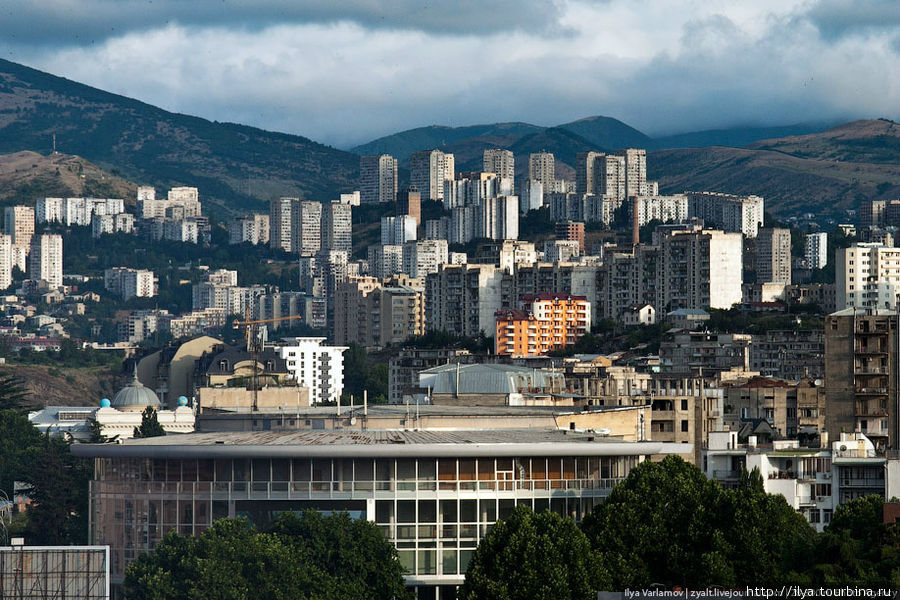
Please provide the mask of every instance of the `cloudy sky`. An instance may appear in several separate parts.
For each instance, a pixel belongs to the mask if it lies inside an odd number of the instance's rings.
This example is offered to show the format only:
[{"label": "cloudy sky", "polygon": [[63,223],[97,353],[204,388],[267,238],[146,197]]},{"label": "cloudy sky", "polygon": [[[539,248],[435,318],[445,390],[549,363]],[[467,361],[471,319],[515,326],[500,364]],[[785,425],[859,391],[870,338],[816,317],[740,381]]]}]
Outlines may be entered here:
[{"label": "cloudy sky", "polygon": [[392,132],[430,124],[451,126],[506,121],[553,125],[596,114],[616,117],[652,135],[737,125],[772,125],[866,117],[900,118],[900,1],[887,0],[518,0],[429,2],[422,0],[5,0],[0,7],[0,56],[173,111],[304,135],[343,148]]}]

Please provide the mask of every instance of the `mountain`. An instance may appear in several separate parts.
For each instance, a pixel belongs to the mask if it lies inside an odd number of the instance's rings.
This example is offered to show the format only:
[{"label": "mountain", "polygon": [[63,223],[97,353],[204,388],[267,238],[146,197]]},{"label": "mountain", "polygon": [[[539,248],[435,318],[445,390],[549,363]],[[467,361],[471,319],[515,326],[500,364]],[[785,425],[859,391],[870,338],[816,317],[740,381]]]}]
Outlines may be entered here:
[{"label": "mountain", "polygon": [[87,196],[120,198],[133,200],[136,195],[136,185],[79,157],[57,153],[46,156],[28,150],[6,155],[0,155],[0,205],[30,204],[38,197],[83,197]]},{"label": "mountain", "polygon": [[717,146],[744,147],[759,141],[790,136],[797,136],[821,132],[834,124],[820,123],[808,123],[774,127],[737,127],[725,129],[714,129],[690,132],[654,138],[648,143],[647,148],[653,149],[695,148]]},{"label": "mountain", "polygon": [[766,201],[766,210],[782,217],[805,212],[838,217],[846,210],[857,209],[862,201],[900,197],[900,126],[889,121],[865,120],[850,123],[816,134],[789,137],[758,142],[747,148],[732,148],[720,147],[664,150],[648,153],[648,178],[658,180],[663,193],[680,192],[686,190],[703,190],[762,195]]},{"label": "mountain", "polygon": [[613,150],[632,147],[639,148],[646,148],[652,145],[653,140],[645,134],[614,118],[601,116],[592,116],[569,123],[556,126],[568,131],[591,143],[596,150]]},{"label": "mountain", "polygon": [[401,165],[408,166],[410,155],[417,151],[435,149],[451,152],[450,147],[461,141],[481,141],[489,147],[503,147],[526,135],[541,131],[544,128],[526,123],[514,122],[457,127],[431,126],[417,128],[382,137],[351,149],[351,151],[361,156],[384,154],[389,154],[397,158]]},{"label": "mountain", "polygon": [[198,186],[203,201],[211,201],[224,211],[262,207],[273,195],[298,195],[314,199],[327,199],[355,187],[359,164],[358,156],[323,145],[303,137],[272,132],[236,124],[215,122],[171,112],[131,99],[48,74],[16,63],[0,59],[0,155],[27,150],[49,155],[56,135],[56,148],[65,153],[78,155],[109,171],[113,170],[134,181],[163,189],[176,185]]}]

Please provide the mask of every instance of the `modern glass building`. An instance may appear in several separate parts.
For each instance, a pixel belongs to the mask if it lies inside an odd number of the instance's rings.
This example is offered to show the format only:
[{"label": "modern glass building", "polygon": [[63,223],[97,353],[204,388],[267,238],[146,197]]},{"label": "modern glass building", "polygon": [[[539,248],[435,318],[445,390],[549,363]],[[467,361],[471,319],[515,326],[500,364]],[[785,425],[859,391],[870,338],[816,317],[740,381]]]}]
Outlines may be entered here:
[{"label": "modern glass building", "polygon": [[688,445],[653,442],[620,442],[596,434],[557,430],[509,429],[461,431],[318,431],[202,433],[125,441],[121,444],[76,444],[71,449],[76,455],[95,458],[95,478],[91,486],[90,543],[109,545],[112,582],[121,582],[125,565],[152,547],[172,528],[186,535],[198,535],[217,518],[246,515],[256,524],[264,524],[281,511],[348,511],[352,516],[373,520],[396,546],[410,586],[415,587],[419,598],[453,598],[477,544],[497,520],[506,517],[517,504],[525,504],[537,511],[548,509],[579,520],[641,461],[652,455],[690,452]]}]

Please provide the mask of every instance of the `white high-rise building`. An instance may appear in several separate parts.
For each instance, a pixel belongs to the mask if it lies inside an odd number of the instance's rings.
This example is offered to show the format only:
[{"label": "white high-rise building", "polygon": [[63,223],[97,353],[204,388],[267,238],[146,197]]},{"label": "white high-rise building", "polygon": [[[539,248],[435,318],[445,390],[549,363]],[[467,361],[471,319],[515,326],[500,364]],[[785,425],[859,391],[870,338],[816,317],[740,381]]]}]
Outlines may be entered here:
[{"label": "white high-rise building", "polygon": [[332,202],[323,205],[322,218],[322,238],[321,247],[326,250],[337,250],[352,253],[352,205],[338,202]]},{"label": "white high-rise building", "polygon": [[297,337],[283,340],[276,349],[299,385],[309,389],[311,404],[315,405],[324,402],[336,402],[342,394],[344,385],[343,354],[348,348],[343,346],[325,346],[325,337]]},{"label": "white high-rise building", "polygon": [[649,195],[647,185],[646,150],[630,148],[619,152],[619,155],[624,157],[625,167],[625,198],[640,195]]},{"label": "white high-rise building", "polygon": [[737,232],[742,233],[749,238],[755,238],[764,220],[764,199],[754,195],[744,196],[712,192],[686,192],[688,199],[688,217],[696,217],[704,220],[707,226],[714,226],[728,232]]},{"label": "white high-rise building", "polygon": [[808,265],[813,269],[822,269],[826,267],[828,256],[828,242],[827,233],[822,232],[805,235],[805,255]]},{"label": "white high-rise building", "polygon": [[756,262],[757,283],[782,283],[786,285],[791,284],[791,234],[789,229],[781,228],[759,228],[756,240],[757,257]]},{"label": "white high-rise building", "polygon": [[742,301],[742,253],[743,239],[740,233],[727,233],[716,230],[704,230],[696,232],[673,231],[661,239],[657,272],[657,292],[661,305],[654,308],[668,312],[681,308],[692,309],[722,308],[727,309]]},{"label": "white high-rise building", "polygon": [[368,247],[368,252],[367,256],[370,275],[380,280],[390,277],[392,275],[403,272],[403,260],[404,254],[402,245],[373,245]]},{"label": "white high-rise building", "polygon": [[897,310],[900,293],[900,248],[886,247],[879,243],[857,243],[847,248],[837,248],[835,252],[835,283],[836,307],[838,311],[848,308],[872,308]]},{"label": "white high-rise building", "polygon": [[532,210],[539,210],[544,204],[544,188],[541,182],[529,180],[525,182],[520,199],[520,213],[523,215]]},{"label": "white high-rise building", "polygon": [[500,178],[509,180],[511,189],[508,193],[512,195],[514,189],[515,169],[515,164],[514,155],[512,151],[501,149],[486,149],[483,154],[483,171],[494,173]]},{"label": "white high-rise building", "polygon": [[269,224],[269,243],[271,248],[278,249],[290,252],[292,247],[292,220],[293,204],[300,201],[298,198],[286,197],[281,197],[270,201]]},{"label": "white high-rise building", "polygon": [[229,224],[229,244],[240,244],[246,242],[256,245],[259,244],[267,244],[269,241],[269,229],[270,215],[266,214],[253,214],[244,217],[234,218]]},{"label": "white high-rise building", "polygon": [[307,201],[292,202],[291,251],[304,256],[313,256],[322,249],[322,234],[323,206],[321,202]]},{"label": "white high-rise building", "polygon": [[106,269],[104,273],[104,288],[120,296],[124,301],[134,297],[152,297],[156,295],[156,279],[152,270],[139,270],[123,267],[116,267],[111,269]]},{"label": "white high-rise building", "polygon": [[595,169],[598,159],[605,157],[605,154],[593,151],[587,151],[585,152],[579,152],[576,157],[576,183],[575,192],[580,195],[587,194],[597,194],[598,182],[598,178]]},{"label": "white high-rise building", "polygon": [[63,198],[48,198],[40,198],[36,201],[35,210],[36,223],[63,222]]},{"label": "white high-rise building", "polygon": [[480,264],[444,265],[435,273],[428,276],[426,280],[426,329],[452,332],[457,335],[476,336],[482,333],[489,335],[496,330],[495,313],[503,307],[503,293],[504,271],[497,266]]},{"label": "white high-rise building", "polygon": [[455,176],[455,162],[454,155],[435,150],[414,152],[410,158],[410,185],[418,189],[422,199],[429,199],[435,201],[443,201],[444,189],[444,182],[453,180]]},{"label": "white high-rise building", "polygon": [[398,186],[398,163],[394,157],[385,154],[378,156],[363,156],[360,160],[360,200],[361,204],[392,202],[396,201]]},{"label": "white high-rise building", "polygon": [[28,206],[14,206],[5,208],[4,212],[3,233],[12,237],[12,245],[24,248],[29,248],[35,231],[35,208]]},{"label": "white high-rise building", "polygon": [[31,249],[29,257],[29,277],[33,280],[45,280],[53,289],[63,286],[63,245],[62,236],[55,234],[44,234],[33,237],[31,241]]},{"label": "white high-rise building", "polygon": [[488,172],[470,173],[461,174],[459,179],[444,181],[443,205],[445,209],[450,210],[457,207],[481,204],[484,199],[494,197],[500,194],[500,185],[501,181],[496,174]]},{"label": "white high-rise building", "polygon": [[381,218],[381,241],[382,245],[401,245],[417,239],[415,217],[411,215],[399,215],[397,216],[386,216]]},{"label": "white high-rise building", "polygon": [[519,215],[519,200],[517,196],[496,196],[498,197],[487,198],[482,201],[480,207],[480,221],[476,224],[481,226],[476,228],[476,237],[498,240],[517,239],[518,235]]},{"label": "white high-rise building", "polygon": [[539,182],[543,184],[544,193],[554,192],[556,188],[555,167],[555,159],[553,154],[548,152],[534,153],[529,155],[529,180]]},{"label": "white high-rise building", "polygon": [[12,277],[13,259],[12,250],[13,248],[11,235],[0,234],[0,290],[5,290],[12,285]]},{"label": "white high-rise building", "polygon": [[595,190],[596,195],[603,197],[609,197],[614,198],[621,202],[626,199],[626,159],[624,156],[612,155],[604,155],[595,160],[595,170],[594,175],[596,179]]},{"label": "white high-rise building", "polygon": [[403,245],[403,265],[402,272],[413,278],[424,278],[429,274],[437,272],[440,265],[448,263],[448,242],[444,240],[422,240],[407,243]]},{"label": "white high-rise building", "polygon": [[671,222],[681,222],[687,219],[688,211],[688,201],[686,196],[682,194],[668,196],[634,196],[631,204],[632,210],[638,210],[638,222],[642,227],[654,219],[664,223]]}]

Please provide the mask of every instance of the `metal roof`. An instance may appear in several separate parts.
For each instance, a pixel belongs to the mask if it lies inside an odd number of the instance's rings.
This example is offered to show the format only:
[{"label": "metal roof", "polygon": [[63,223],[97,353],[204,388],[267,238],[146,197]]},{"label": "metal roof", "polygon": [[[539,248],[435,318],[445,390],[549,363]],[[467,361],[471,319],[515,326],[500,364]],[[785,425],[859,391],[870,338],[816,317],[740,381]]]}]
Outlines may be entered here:
[{"label": "metal roof", "polygon": [[615,456],[627,455],[680,454],[691,452],[693,445],[657,442],[625,442],[606,439],[597,434],[568,432],[562,429],[539,429],[456,430],[452,431],[402,430],[357,431],[353,430],[308,430],[285,432],[219,432],[186,434],[127,440],[118,444],[74,444],[71,448],[75,456],[114,458],[223,458],[246,457],[312,457],[335,458],[370,457],[450,457],[499,456],[576,456],[580,455]]}]

